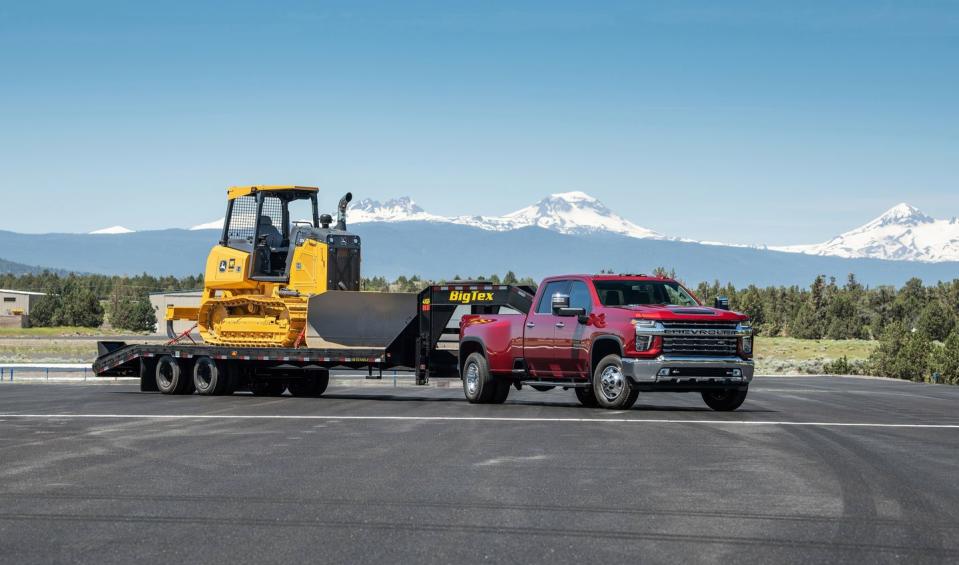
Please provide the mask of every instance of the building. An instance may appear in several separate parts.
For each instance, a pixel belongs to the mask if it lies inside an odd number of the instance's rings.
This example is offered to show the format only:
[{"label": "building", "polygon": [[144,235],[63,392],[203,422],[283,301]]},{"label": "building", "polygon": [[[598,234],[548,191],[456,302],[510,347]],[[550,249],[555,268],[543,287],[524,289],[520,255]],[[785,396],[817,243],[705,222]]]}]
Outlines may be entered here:
[{"label": "building", "polygon": [[37,302],[46,293],[0,289],[0,327],[11,328],[24,328],[29,327],[29,317],[31,310]]},{"label": "building", "polygon": [[[185,292],[157,293],[150,295],[150,301],[155,312],[158,323],[155,333],[158,335],[167,335],[166,320],[166,312],[168,306],[200,307],[202,295],[202,291],[187,291]],[[192,327],[194,323],[188,322],[174,321],[174,331],[178,334],[184,332]]]}]

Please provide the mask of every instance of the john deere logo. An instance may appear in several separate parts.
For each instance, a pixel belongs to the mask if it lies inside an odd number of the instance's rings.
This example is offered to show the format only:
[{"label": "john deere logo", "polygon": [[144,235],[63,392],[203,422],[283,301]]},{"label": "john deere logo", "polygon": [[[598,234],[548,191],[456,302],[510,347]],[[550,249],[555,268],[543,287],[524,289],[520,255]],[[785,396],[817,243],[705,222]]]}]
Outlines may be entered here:
[{"label": "john deere logo", "polygon": [[467,291],[457,291],[455,290],[450,292],[449,301],[464,304],[469,304],[475,302],[489,302],[493,301],[494,294],[491,292]]}]

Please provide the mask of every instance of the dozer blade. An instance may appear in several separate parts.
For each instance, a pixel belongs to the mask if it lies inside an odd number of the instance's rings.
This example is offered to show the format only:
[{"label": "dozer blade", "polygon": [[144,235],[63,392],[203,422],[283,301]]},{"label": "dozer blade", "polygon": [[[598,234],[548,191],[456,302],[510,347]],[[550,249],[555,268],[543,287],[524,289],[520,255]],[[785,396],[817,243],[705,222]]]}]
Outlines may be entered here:
[{"label": "dozer blade", "polygon": [[309,299],[306,342],[308,347],[319,349],[387,348],[417,317],[418,311],[417,294],[340,291],[330,291]]}]

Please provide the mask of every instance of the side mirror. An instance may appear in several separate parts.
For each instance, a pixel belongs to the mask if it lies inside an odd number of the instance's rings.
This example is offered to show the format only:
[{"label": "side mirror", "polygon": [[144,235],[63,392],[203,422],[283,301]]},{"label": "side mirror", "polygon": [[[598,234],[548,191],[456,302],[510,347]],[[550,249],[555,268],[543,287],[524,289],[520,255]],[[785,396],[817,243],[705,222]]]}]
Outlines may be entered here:
[{"label": "side mirror", "polygon": [[552,311],[554,315],[561,315],[560,311],[564,309],[568,309],[570,306],[570,297],[571,296],[557,293],[552,296],[551,301]]},{"label": "side mirror", "polygon": [[715,297],[714,308],[724,310],[730,310],[729,298],[724,296]]}]

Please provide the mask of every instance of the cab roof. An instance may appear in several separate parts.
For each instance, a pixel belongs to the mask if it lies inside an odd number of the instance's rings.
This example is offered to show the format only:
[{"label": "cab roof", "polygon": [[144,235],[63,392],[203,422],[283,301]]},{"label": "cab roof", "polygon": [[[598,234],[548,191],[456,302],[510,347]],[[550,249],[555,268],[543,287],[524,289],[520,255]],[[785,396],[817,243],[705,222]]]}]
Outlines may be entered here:
[{"label": "cab roof", "polygon": [[260,191],[283,192],[287,191],[310,192],[317,193],[320,188],[314,187],[291,185],[257,185],[255,186],[233,186],[228,188],[228,200],[233,200],[240,197],[249,195]]},{"label": "cab roof", "polygon": [[633,281],[637,280],[646,281],[660,281],[675,282],[675,279],[667,277],[661,277],[653,275],[639,274],[567,274],[569,275],[551,276],[545,280],[553,280],[571,278],[576,278],[594,280],[614,281],[619,280],[628,280]]}]

